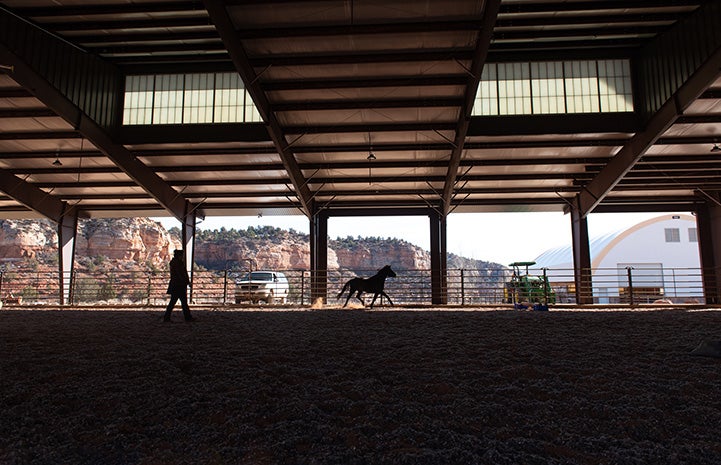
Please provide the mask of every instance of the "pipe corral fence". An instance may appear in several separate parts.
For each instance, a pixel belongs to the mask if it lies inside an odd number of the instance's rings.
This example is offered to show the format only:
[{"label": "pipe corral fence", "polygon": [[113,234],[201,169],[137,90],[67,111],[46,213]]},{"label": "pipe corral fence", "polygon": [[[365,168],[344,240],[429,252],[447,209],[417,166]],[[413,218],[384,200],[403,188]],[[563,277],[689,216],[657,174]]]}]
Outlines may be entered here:
[{"label": "pipe corral fence", "polygon": [[[679,304],[705,304],[702,270],[698,268],[646,268],[621,267],[612,269],[591,269],[593,304],[632,305],[660,302]],[[160,306],[167,304],[168,271],[115,271],[78,271],[69,276],[70,288],[68,304],[73,306],[116,305]],[[506,283],[511,279],[512,271],[495,269],[448,269],[442,292],[448,305],[466,306],[507,304],[512,302]],[[0,301],[7,306],[59,305],[60,301],[59,274],[55,271],[13,269],[8,271],[0,271]],[[233,306],[246,301],[237,282],[248,272],[234,270],[212,271],[194,270],[193,275],[193,286],[189,293],[192,304],[214,306]],[[428,305],[432,303],[431,269],[427,269],[395,270],[397,276],[386,280],[385,289],[395,305]],[[577,304],[573,269],[530,269],[529,276],[546,276],[551,289],[535,299],[553,304]],[[271,305],[311,305],[315,293],[312,288],[312,270],[275,270],[283,273],[288,281],[288,293],[283,302]],[[327,270],[327,304],[345,303],[346,294],[340,299],[336,298],[344,283],[357,276],[370,277],[378,270]],[[373,296],[364,293],[365,304],[369,305]],[[387,299],[381,299],[375,305],[388,305]]]}]

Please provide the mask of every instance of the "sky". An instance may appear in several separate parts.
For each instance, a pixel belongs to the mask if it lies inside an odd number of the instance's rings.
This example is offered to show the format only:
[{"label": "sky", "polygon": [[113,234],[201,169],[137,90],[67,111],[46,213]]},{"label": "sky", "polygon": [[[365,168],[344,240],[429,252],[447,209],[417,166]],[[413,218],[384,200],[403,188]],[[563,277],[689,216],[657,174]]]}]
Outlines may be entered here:
[{"label": "sky", "polygon": [[[447,246],[448,252],[465,257],[508,265],[512,262],[533,260],[548,249],[571,244],[570,216],[559,212],[526,213],[454,213],[449,215],[447,225]],[[430,247],[429,219],[425,217],[330,217],[328,224],[328,234],[331,239],[350,237],[374,237],[403,239],[428,251]],[[245,229],[250,226],[272,226],[284,229],[293,229],[301,233],[309,234],[309,221],[304,215],[292,216],[232,217],[208,217],[197,225],[199,229]],[[624,230],[640,222],[663,215],[659,213],[592,213],[588,218],[589,234],[591,238],[612,232]],[[159,221],[167,228],[181,226],[174,218],[152,218]]]}]

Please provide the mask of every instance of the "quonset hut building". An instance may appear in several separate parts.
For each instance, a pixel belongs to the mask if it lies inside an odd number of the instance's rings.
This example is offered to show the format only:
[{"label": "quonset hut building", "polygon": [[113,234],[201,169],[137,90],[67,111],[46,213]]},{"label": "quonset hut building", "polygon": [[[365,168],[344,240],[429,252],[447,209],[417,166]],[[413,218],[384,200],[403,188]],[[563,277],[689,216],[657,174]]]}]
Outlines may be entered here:
[{"label": "quonset hut building", "polygon": [[[678,303],[702,302],[704,298],[696,219],[690,215],[669,214],[644,221],[627,229],[590,239],[591,264],[594,302],[599,304],[610,303],[629,303],[633,292],[635,302],[651,302],[662,299]],[[537,257],[535,268],[547,268],[546,273],[552,285],[559,293],[559,298],[568,300],[574,285],[572,248],[568,246],[551,249]]]}]

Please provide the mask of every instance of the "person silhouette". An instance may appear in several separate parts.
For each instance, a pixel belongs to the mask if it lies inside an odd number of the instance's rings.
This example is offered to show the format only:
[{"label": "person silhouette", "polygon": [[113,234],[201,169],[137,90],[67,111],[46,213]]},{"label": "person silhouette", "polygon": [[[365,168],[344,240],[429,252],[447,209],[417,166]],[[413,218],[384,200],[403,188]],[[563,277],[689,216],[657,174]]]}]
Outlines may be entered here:
[{"label": "person silhouette", "polygon": [[173,257],[169,263],[170,269],[170,279],[167,292],[170,296],[170,300],[163,317],[163,321],[169,322],[172,311],[177,301],[180,300],[183,315],[185,322],[195,321],[190,312],[187,299],[187,287],[190,281],[183,257],[184,254],[182,250],[175,250]]}]

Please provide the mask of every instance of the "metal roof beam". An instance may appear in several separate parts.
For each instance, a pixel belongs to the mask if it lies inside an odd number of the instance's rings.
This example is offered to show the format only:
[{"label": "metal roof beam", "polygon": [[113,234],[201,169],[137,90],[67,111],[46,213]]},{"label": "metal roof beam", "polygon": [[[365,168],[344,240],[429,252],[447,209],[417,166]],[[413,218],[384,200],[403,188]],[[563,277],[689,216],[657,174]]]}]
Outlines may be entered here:
[{"label": "metal roof beam", "polygon": [[[464,167],[513,166],[565,165],[583,165],[587,171],[599,171],[608,158],[600,157],[576,158],[560,158],[547,157],[543,158],[462,160],[460,166]],[[153,170],[158,173],[199,172],[261,171],[283,171],[285,166],[281,163],[238,163],[234,164],[209,164],[189,165],[175,164],[170,166],[160,165],[152,165]],[[15,175],[40,174],[109,174],[122,172],[117,166],[62,167],[24,168],[11,168],[7,170]],[[368,161],[309,163],[299,163],[300,169],[308,171],[323,170],[359,170],[368,171]],[[446,168],[448,162],[444,160],[412,161],[379,161],[374,162],[373,169],[414,168]],[[39,158],[56,157],[55,152],[45,152],[44,156]],[[207,154],[202,150],[197,150],[193,156],[201,157]],[[66,153],[59,152],[60,159],[69,158]],[[672,168],[679,169],[677,165],[673,163]],[[686,159],[676,158],[677,161],[686,161]],[[0,154],[0,159],[6,159],[3,154]],[[704,165],[709,161],[707,156]],[[84,160],[90,158],[83,155]],[[664,167],[670,165],[660,165]]]},{"label": "metal roof beam", "polygon": [[196,41],[214,39],[218,39],[217,31],[208,24],[208,30],[200,31],[195,28],[191,31],[175,32],[170,32],[163,30],[149,32],[106,35],[99,35],[95,33],[90,33],[71,36],[74,42],[88,49],[93,48],[104,48],[112,46],[111,44],[143,42],[141,43],[164,41]]},{"label": "metal roof beam", "polygon": [[558,2],[530,3],[516,3],[504,4],[499,11],[500,16],[511,14],[530,13],[552,13],[576,11],[593,11],[595,12],[612,9],[620,10],[641,9],[650,9],[657,10],[665,8],[675,8],[683,6],[694,7],[699,5],[703,0],[675,0],[671,3],[666,0],[637,0],[633,1],[621,0],[606,0],[600,1],[578,2],[580,1]]},{"label": "metal roof beam", "polygon": [[70,32],[95,30],[99,31],[104,30],[126,30],[131,24],[133,29],[148,29],[169,28],[192,27],[200,27],[209,25],[207,16],[200,16],[192,17],[184,16],[182,17],[176,17],[156,19],[134,19],[130,21],[127,19],[116,19],[85,21],[76,21],[66,22],[64,21],[43,23],[43,27],[49,30],[60,32]]},{"label": "metal roof beam", "polygon": [[110,45],[101,45],[84,47],[88,50],[99,55],[107,56],[118,55],[141,54],[176,53],[181,52],[196,53],[219,52],[225,52],[224,44],[217,38],[211,40],[181,43],[130,45],[120,45],[116,46]]},{"label": "metal roof beam", "polygon": [[183,218],[185,212],[192,210],[185,199],[150,169],[135,158],[131,152],[114,142],[102,127],[86,115],[74,104],[59,91],[52,86],[47,80],[14,54],[4,44],[0,44],[0,61],[13,65],[12,78],[27,89],[32,89],[35,96],[47,106],[73,126],[118,166],[124,171],[141,187],[149,193],[166,209],[179,219]]},{"label": "metal roof beam", "polygon": [[549,134],[570,134],[587,133],[591,134],[604,133],[635,133],[642,127],[637,114],[633,112],[616,112],[612,113],[572,114],[505,115],[501,116],[472,116],[467,135],[471,137],[476,136],[511,136],[536,134],[545,136]]},{"label": "metal roof beam", "polygon": [[495,24],[494,29],[497,31],[503,28],[523,28],[566,25],[572,26],[577,25],[587,25],[596,24],[600,26],[611,23],[621,24],[630,23],[672,23],[678,20],[678,13],[656,13],[632,14],[600,13],[592,15],[582,14],[570,14],[534,17],[510,18],[504,18],[499,12],[499,17]]},{"label": "metal roof beam", "polygon": [[511,43],[504,43],[502,47],[495,50],[492,44],[487,60],[488,63],[505,63],[547,61],[564,61],[618,59],[631,59],[637,51],[637,44],[626,41],[622,43],[605,41],[604,45],[598,44],[589,48],[590,43],[584,48],[569,48],[565,45],[559,49],[561,43],[566,44],[565,41],[552,44],[548,46],[540,43],[535,44],[523,43],[524,47],[515,50],[506,46]]},{"label": "metal roof beam", "polygon": [[471,119],[471,114],[481,75],[488,53],[493,33],[493,28],[499,12],[501,0],[487,0],[485,4],[481,28],[476,43],[473,59],[468,73],[466,89],[464,95],[464,102],[460,110],[460,116],[455,129],[455,138],[449,161],[449,165],[442,194],[441,205],[441,211],[443,216],[447,215],[450,211],[452,200],[461,159]]},{"label": "metal roof beam", "polygon": [[74,208],[47,192],[10,173],[6,170],[0,168],[0,188],[6,195],[34,211],[56,222],[61,222],[64,216],[68,214],[74,214]]},{"label": "metal roof beam", "polygon": [[[525,193],[544,193],[549,194],[561,192],[577,193],[580,189],[574,186],[558,187],[547,187],[498,188],[464,188],[460,192],[464,194],[502,194]],[[147,193],[127,193],[120,196],[113,194],[63,194],[61,198],[66,201],[77,200],[108,200],[121,199],[148,200],[152,199]],[[258,198],[257,192],[234,192],[230,194],[226,192],[198,192],[185,194],[187,198],[196,199],[237,198]],[[335,189],[333,190],[321,190],[317,192],[315,199],[344,195],[349,196],[378,196],[379,192],[365,189],[359,190],[345,190]],[[385,196],[401,196],[434,195],[435,191],[431,189],[385,189],[379,193]],[[277,195],[268,192],[267,197],[284,197],[286,192],[278,192]],[[0,200],[10,200],[10,197],[0,195]]]},{"label": "metal roof beam", "polygon": [[[721,137],[711,134],[712,135],[700,136],[686,136],[664,137],[660,137],[655,143],[655,145],[692,145],[697,144],[708,145],[721,142]],[[678,123],[678,117],[675,122]]]},{"label": "metal roof beam", "polygon": [[188,0],[186,1],[154,2],[142,3],[128,3],[112,5],[105,4],[99,5],[60,5],[49,7],[23,7],[12,9],[17,14],[24,17],[55,17],[78,16],[101,15],[119,15],[143,13],[158,13],[181,12],[193,11],[203,7],[201,0]]},{"label": "metal roof beam", "polygon": [[503,59],[504,53],[523,52],[530,62],[540,58],[534,58],[538,53],[542,57],[545,51],[547,56],[540,59],[547,60],[548,51],[559,53],[558,57],[574,56],[578,59],[591,54],[597,54],[600,49],[604,50],[607,55],[611,49],[616,48],[619,55],[627,57],[632,50],[636,49],[646,42],[648,38],[628,38],[620,39],[614,36],[608,37],[601,37],[584,40],[555,40],[551,37],[545,41],[535,41],[531,39],[527,41],[494,41],[488,54],[495,60],[497,56]]},{"label": "metal roof beam", "polygon": [[610,192],[627,174],[646,152],[676,120],[691,103],[712,83],[721,75],[721,48],[717,48],[709,57],[655,114],[650,119],[645,130],[637,133],[622,147],[592,181],[587,184],[576,198],[576,205],[582,217],[586,217]]},{"label": "metal roof beam", "polygon": [[[635,0],[631,1],[623,0],[608,0],[604,1],[599,1],[581,2],[577,1],[565,2],[556,2],[534,3],[530,4],[524,3],[517,3],[503,4],[500,10],[501,14],[541,12],[576,11],[615,9],[638,8],[660,8],[676,6],[693,6],[698,4],[700,0],[674,0],[670,5],[668,0]],[[274,4],[281,5],[289,3],[297,3],[298,0],[225,0],[225,3],[230,6],[241,6]],[[315,3],[337,3],[337,0],[315,0]]]},{"label": "metal roof beam", "polygon": [[702,93],[699,99],[721,99],[721,89],[709,89]]},{"label": "metal roof beam", "polygon": [[0,99],[11,98],[30,98],[35,97],[28,90],[21,88],[0,88]]},{"label": "metal roof beam", "polygon": [[[586,28],[558,29],[542,30],[494,31],[494,43],[500,43],[507,40],[516,41],[523,39],[533,40],[535,42],[544,39],[552,39],[555,43],[557,39],[566,38],[586,38],[590,37],[594,40],[603,40],[606,35],[616,40],[623,36],[628,36],[636,40],[638,35],[653,36],[665,28],[663,25],[653,26],[629,26],[625,25],[617,26],[611,26],[607,25],[600,28]],[[562,40],[557,41],[562,45]]]},{"label": "metal roof beam", "polygon": [[[196,176],[170,180],[166,182],[173,186],[183,187],[192,186],[222,186],[283,185],[287,184],[287,179],[282,177],[268,178],[247,177],[220,179],[198,179]],[[66,182],[37,182],[33,184],[42,188],[70,189],[79,188],[109,188],[136,187],[137,185],[130,181],[70,181]],[[464,181],[477,182],[492,181],[537,181],[539,177],[538,173],[513,173],[507,174],[470,175],[464,176]],[[444,175],[430,176],[421,175],[403,176],[375,176],[371,177],[375,184],[418,183],[424,183],[428,182],[443,183],[445,179]],[[325,184],[341,184],[368,183],[368,176],[341,177],[329,176],[327,177],[314,177],[308,184],[320,185]],[[550,173],[543,176],[544,180],[562,180],[570,182],[577,180],[584,180],[588,181],[593,178],[591,173]]]},{"label": "metal roof beam", "polygon": [[[191,55],[143,55],[113,56],[113,62],[118,65],[129,74],[160,74],[165,72],[174,73],[182,73],[188,71],[210,72],[225,71],[228,66],[233,67],[226,50],[219,50],[214,52]],[[199,67],[204,68],[199,71]]]},{"label": "metal roof beam", "polygon": [[141,144],[188,143],[238,142],[249,143],[266,142],[270,144],[271,140],[266,126],[262,123],[212,123],[210,124],[178,124],[156,125],[127,125],[119,127],[117,133],[117,139],[126,145]]},{"label": "metal roof beam", "polygon": [[406,87],[451,86],[464,86],[466,83],[466,76],[455,74],[453,75],[423,76],[402,76],[386,78],[355,78],[333,79],[300,79],[265,81],[260,83],[260,87],[265,91],[334,89],[341,88]]},{"label": "metal roof beam", "polygon": [[51,110],[44,108],[27,109],[25,108],[4,108],[0,110],[0,118],[28,118],[51,117],[56,117],[57,115]]},{"label": "metal roof beam", "polygon": [[396,51],[352,52],[341,54],[278,54],[274,55],[268,54],[249,58],[250,62],[253,67],[261,68],[280,63],[286,66],[331,65],[343,64],[374,63],[430,62],[439,61],[450,62],[458,60],[471,60],[473,55],[473,49],[462,47],[456,48],[432,49],[406,50],[400,52]]},{"label": "metal roof beam", "polygon": [[29,131],[7,132],[0,132],[0,140],[37,140],[60,139],[79,139],[83,137],[81,134],[74,130],[68,131],[60,131],[44,130],[42,131]]},{"label": "metal roof beam", "polygon": [[285,132],[290,135],[307,134],[351,133],[386,132],[398,132],[437,131],[450,131],[456,129],[456,124],[451,122],[439,122],[435,123],[431,122],[415,123],[394,123],[389,123],[362,124],[340,125],[322,125],[316,126],[294,125],[288,125],[284,126]]},{"label": "metal roof beam", "polygon": [[313,111],[355,109],[392,108],[410,108],[433,107],[455,107],[460,106],[462,102],[462,98],[431,98],[417,99],[392,99],[384,100],[380,99],[366,100],[335,100],[313,101],[290,101],[271,104],[271,111]]},{"label": "metal roof beam", "polygon": [[301,171],[283,132],[282,128],[275,115],[270,109],[270,104],[265,94],[258,83],[258,77],[253,67],[250,63],[245,50],[237,36],[237,32],[227,11],[224,2],[220,0],[204,0],[204,4],[224,43],[238,72],[243,80],[249,93],[268,128],[268,132],[276,147],[304,212],[309,217],[313,215],[312,200],[313,196]]},{"label": "metal roof beam", "polygon": [[461,32],[478,30],[481,26],[480,19],[471,19],[466,18],[458,20],[413,22],[399,23],[360,23],[342,26],[335,26],[323,25],[308,27],[265,27],[261,29],[245,29],[238,32],[238,36],[241,40],[254,39],[274,39],[296,37],[322,37],[344,35],[394,34],[457,31]]},{"label": "metal roof beam", "polygon": [[[677,157],[676,162],[669,161],[665,161],[661,163],[651,162],[642,160],[636,163],[627,176],[631,176],[635,173],[645,172],[646,173],[656,173],[676,176],[678,174],[691,173],[690,169],[694,168],[705,170],[708,176],[713,175],[707,170],[720,170],[715,172],[721,173],[721,161],[710,160],[706,155],[706,160],[702,161],[698,160],[679,160]],[[604,165],[586,165],[586,170],[599,172],[603,169]]]}]

